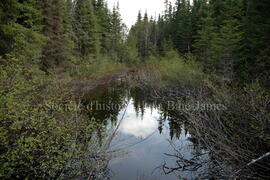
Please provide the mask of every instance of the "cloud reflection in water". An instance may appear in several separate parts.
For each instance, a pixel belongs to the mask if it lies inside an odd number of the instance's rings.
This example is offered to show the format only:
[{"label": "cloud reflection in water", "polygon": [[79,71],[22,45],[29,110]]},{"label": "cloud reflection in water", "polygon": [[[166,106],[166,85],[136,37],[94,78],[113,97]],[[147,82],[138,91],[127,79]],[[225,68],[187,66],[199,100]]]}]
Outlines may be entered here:
[{"label": "cloud reflection in water", "polygon": [[147,137],[155,131],[157,130],[158,126],[158,122],[157,120],[159,117],[160,116],[158,110],[156,109],[151,110],[151,108],[145,108],[145,110],[143,116],[144,117],[139,116],[138,117],[134,108],[133,102],[131,101],[126,111],[126,115],[122,121],[120,127],[119,131],[124,134],[127,135],[132,135],[136,137],[142,138],[146,138]]}]

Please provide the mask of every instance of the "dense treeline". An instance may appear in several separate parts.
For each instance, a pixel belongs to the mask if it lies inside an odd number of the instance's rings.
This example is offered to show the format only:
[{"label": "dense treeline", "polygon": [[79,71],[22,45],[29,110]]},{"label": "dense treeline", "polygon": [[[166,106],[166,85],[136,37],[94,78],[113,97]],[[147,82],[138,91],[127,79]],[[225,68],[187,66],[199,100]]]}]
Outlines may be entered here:
[{"label": "dense treeline", "polygon": [[140,11],[136,23],[132,28],[129,35],[131,39],[135,36],[139,55],[142,59],[148,58],[152,55],[163,55],[171,49],[175,49],[181,54],[194,53],[197,57],[197,61],[202,64],[206,72],[214,74],[228,82],[234,81],[249,82],[260,79],[264,82],[269,81],[269,60],[270,22],[269,24],[270,15],[269,11],[270,5],[269,1],[265,0],[260,1],[250,0],[194,0],[192,4],[190,0],[176,0],[175,6],[167,0],[165,2],[166,8],[164,14],[159,16],[158,19],[149,18],[146,12],[143,18]]},{"label": "dense treeline", "polygon": [[70,62],[75,59],[87,59],[91,58],[100,59],[100,57],[106,55],[110,56],[115,60],[121,56],[121,52],[120,48],[124,40],[125,25],[121,21],[118,5],[114,7],[112,11],[108,9],[107,4],[104,0],[47,0],[37,1],[33,0],[21,1],[6,0],[1,2],[0,10],[1,22],[0,34],[1,34],[0,56],[6,60],[8,56],[21,57],[18,59],[41,64],[40,68],[46,72],[50,69]]},{"label": "dense treeline", "polygon": [[189,53],[196,55],[198,62],[202,64],[206,72],[214,74],[229,82],[234,81],[249,82],[259,79],[266,84],[269,80],[269,53],[270,29],[269,20],[270,15],[268,11],[270,4],[267,0],[258,1],[252,0],[228,0],[224,1],[218,0],[196,0],[192,3],[188,0],[177,0],[174,4],[166,0],[164,13],[156,18],[148,17],[147,12],[143,15],[139,12],[136,24],[131,28],[127,37],[127,29],[121,21],[121,16],[119,12],[119,5],[115,6],[112,10],[108,9],[107,4],[104,0],[79,0],[73,1],[69,0],[17,1],[6,0],[1,2],[1,26],[0,30],[1,40],[0,56],[4,58],[8,56],[16,56],[29,62],[40,63],[40,68],[46,72],[49,68],[69,63],[79,63],[83,59],[94,59],[99,60],[105,56],[109,56],[111,60],[133,63],[139,59],[146,61],[151,56],[163,56],[169,51],[173,49],[183,55]]}]

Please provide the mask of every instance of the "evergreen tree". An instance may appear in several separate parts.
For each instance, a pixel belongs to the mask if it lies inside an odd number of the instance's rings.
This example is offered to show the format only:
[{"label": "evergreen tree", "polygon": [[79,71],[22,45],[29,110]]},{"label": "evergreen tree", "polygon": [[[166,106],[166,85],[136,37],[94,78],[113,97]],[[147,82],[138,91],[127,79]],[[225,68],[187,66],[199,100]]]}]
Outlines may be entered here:
[{"label": "evergreen tree", "polygon": [[100,42],[101,40],[101,51],[103,55],[108,54],[111,48],[110,45],[110,38],[111,40],[110,34],[112,29],[111,22],[111,15],[106,3],[104,0],[97,0],[95,4],[95,15],[97,16],[97,20],[100,27],[101,37]]},{"label": "evergreen tree", "polygon": [[226,5],[226,9],[225,9],[223,25],[221,26],[220,31],[219,46],[220,44],[221,53],[219,59],[219,74],[225,78],[225,80],[227,80],[231,81],[234,77],[234,69],[236,62],[239,57],[240,43],[242,40],[242,33],[240,29],[241,22],[240,24],[241,11],[235,2],[231,1],[232,2],[229,1]]},{"label": "evergreen tree", "polygon": [[192,38],[191,42],[192,46],[191,48],[191,52],[194,52],[195,48],[194,45],[196,41],[199,37],[199,35],[198,33],[203,24],[203,22],[202,20],[207,17],[207,12],[208,8],[207,3],[208,0],[193,0],[193,5],[191,9],[191,30]]},{"label": "evergreen tree", "polygon": [[156,22],[157,21],[152,18],[154,17],[152,17],[150,18],[149,27],[149,32],[150,30],[149,38],[149,50],[151,55],[157,55],[155,56],[159,55],[157,53],[157,48],[158,32],[158,27]]},{"label": "evergreen tree", "polygon": [[215,56],[215,53],[213,49],[213,43],[218,37],[217,29],[214,25],[215,21],[211,16],[209,11],[208,14],[208,16],[202,20],[203,24],[201,26],[201,30],[199,30],[198,34],[200,39],[196,40],[195,45],[194,45],[196,50],[194,51],[197,53],[199,60],[203,65],[205,70],[208,72],[213,72],[215,71],[216,63],[215,65],[216,62],[213,56]]},{"label": "evergreen tree", "polygon": [[40,55],[39,53],[41,48],[44,43],[45,39],[41,32],[42,28],[42,15],[40,3],[34,0],[28,0],[23,2],[17,1],[4,0],[0,2],[0,56],[10,55],[14,56],[22,61],[31,62],[31,63],[36,62]]},{"label": "evergreen tree", "polygon": [[136,33],[137,43],[138,55],[139,53],[140,58],[145,58],[143,57],[144,47],[145,40],[144,37],[144,24],[140,10],[137,17],[137,21],[133,28],[134,28],[134,33]]},{"label": "evergreen tree", "polygon": [[75,5],[75,17],[76,23],[74,28],[76,32],[77,42],[79,51],[83,57],[92,56],[96,58],[99,57],[101,45],[100,40],[100,29],[98,23],[97,18],[94,12],[93,1],[91,0],[76,0]]},{"label": "evergreen tree", "polygon": [[137,42],[136,33],[134,32],[134,28],[131,29],[126,42],[127,52],[128,53],[127,56],[127,62],[135,64],[137,63],[138,57],[139,56],[137,48]]},{"label": "evergreen tree", "polygon": [[149,22],[147,12],[146,12],[143,19],[143,37],[142,50],[141,55],[143,59],[145,59],[149,57],[149,39],[150,35],[149,28]]},{"label": "evergreen tree", "polygon": [[240,46],[239,43],[241,40],[241,33],[239,30],[239,26],[237,25],[237,21],[234,19],[229,19],[224,21],[224,25],[221,28],[220,36],[218,44],[220,47],[219,46],[220,51],[219,56],[219,65],[218,70],[219,75],[225,79],[225,80],[229,81],[233,80],[234,76],[234,68],[238,55],[237,57],[236,51],[237,53]]},{"label": "evergreen tree", "polygon": [[270,26],[270,10],[269,12],[270,5],[269,1],[265,0],[255,1],[257,0],[243,0],[243,4],[241,4],[244,12],[243,21],[242,31],[244,32],[242,44],[241,54],[241,58],[237,65],[237,74],[245,81],[251,81],[258,78],[266,80],[266,81],[270,79],[270,75],[269,71],[270,63],[269,59],[270,55],[270,30],[269,32]]},{"label": "evergreen tree", "polygon": [[192,39],[192,30],[191,17],[190,2],[185,0],[177,0],[176,5],[176,11],[174,14],[173,22],[172,39],[175,47],[179,52],[184,53],[190,52]]},{"label": "evergreen tree", "polygon": [[157,23],[157,50],[159,55],[164,56],[165,54],[165,50],[163,48],[163,44],[165,40],[165,32],[164,30],[166,25],[162,16],[160,15],[159,15]]},{"label": "evergreen tree", "polygon": [[209,72],[214,73],[220,77],[227,82],[231,82],[234,77],[234,67],[236,63],[238,56],[241,38],[242,34],[240,30],[240,23],[239,18],[241,15],[241,11],[236,4],[231,2],[227,2],[224,12],[222,15],[223,22],[219,22],[220,25],[217,24],[217,20],[211,10],[208,13],[208,18],[203,19],[203,23],[202,28],[199,32],[200,39],[196,42],[195,46],[201,62],[204,64],[205,69]]},{"label": "evergreen tree", "polygon": [[68,54],[68,56],[73,56],[71,55],[76,54],[75,49],[76,51],[76,35],[73,28],[74,18],[74,5],[73,0],[67,0],[64,2],[66,2],[64,6],[64,11],[65,9],[63,20],[64,35],[65,45],[66,50]]},{"label": "evergreen tree", "polygon": [[65,48],[64,27],[63,28],[64,21],[65,5],[63,0],[43,0],[42,3],[43,7],[44,21],[44,33],[48,39],[47,43],[44,47],[42,53],[42,57],[41,61],[42,65],[41,69],[47,72],[48,68],[60,65],[63,62],[67,59]]},{"label": "evergreen tree", "polygon": [[118,53],[118,49],[121,44],[122,44],[124,40],[122,35],[123,33],[123,29],[124,27],[122,22],[120,13],[119,4],[117,4],[117,5],[113,7],[113,9],[111,17],[111,50],[112,52],[117,54]]}]

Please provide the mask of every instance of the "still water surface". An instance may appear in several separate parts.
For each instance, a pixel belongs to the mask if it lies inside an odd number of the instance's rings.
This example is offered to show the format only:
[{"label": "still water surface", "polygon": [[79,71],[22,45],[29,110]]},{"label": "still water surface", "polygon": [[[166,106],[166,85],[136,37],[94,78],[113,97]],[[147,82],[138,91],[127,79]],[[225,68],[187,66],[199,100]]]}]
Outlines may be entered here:
[{"label": "still water surface", "polygon": [[[141,90],[135,88],[131,88],[124,83],[118,82],[112,85],[100,87],[95,91],[96,93],[87,97],[87,101],[96,104],[100,104],[88,115],[104,122],[107,129],[113,129],[115,132],[110,148],[114,151],[119,151],[110,160],[108,166],[111,172],[111,180],[141,180],[145,179],[150,180],[175,180],[181,178],[194,179],[199,177],[207,169],[206,165],[194,167],[184,167],[168,173],[170,170],[163,167],[175,168],[179,166],[180,162],[178,157],[180,156],[184,159],[190,159],[199,154],[205,154],[207,155],[199,156],[199,162],[208,158],[207,153],[202,149],[193,143],[193,139],[188,130],[183,120],[174,116],[172,112],[166,111],[166,107],[162,106],[150,98],[149,94]],[[113,108],[116,104],[118,108]],[[104,104],[109,106],[102,107]],[[177,157],[171,155],[178,155]]]}]

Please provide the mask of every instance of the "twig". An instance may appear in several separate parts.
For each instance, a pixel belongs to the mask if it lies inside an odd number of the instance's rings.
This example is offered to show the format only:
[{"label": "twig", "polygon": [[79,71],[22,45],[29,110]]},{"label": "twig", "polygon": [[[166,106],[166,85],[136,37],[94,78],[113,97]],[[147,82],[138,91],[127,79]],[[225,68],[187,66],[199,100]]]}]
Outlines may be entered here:
[{"label": "twig", "polygon": [[258,158],[256,159],[254,159],[247,164],[245,165],[237,171],[230,176],[233,177],[234,177],[238,174],[244,169],[254,164],[267,157],[270,156],[270,152],[268,152]]}]

